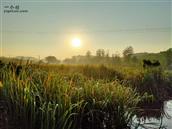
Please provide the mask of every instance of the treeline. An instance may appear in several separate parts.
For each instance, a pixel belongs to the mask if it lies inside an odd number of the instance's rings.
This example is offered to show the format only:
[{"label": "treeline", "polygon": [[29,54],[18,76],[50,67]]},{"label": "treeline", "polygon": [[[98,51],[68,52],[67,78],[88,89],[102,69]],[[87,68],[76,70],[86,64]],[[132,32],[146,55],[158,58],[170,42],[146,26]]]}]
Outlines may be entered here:
[{"label": "treeline", "polygon": [[[122,53],[122,56],[117,52],[113,54],[110,55],[108,51],[106,51],[103,49],[98,49],[95,54],[91,54],[93,53],[91,51],[87,51],[85,55],[82,55],[72,56],[72,58],[67,58],[63,60],[60,60],[58,59],[54,56],[48,56],[43,59],[35,60],[29,60],[33,63],[37,63],[44,64],[44,63],[51,64],[101,64],[116,65],[135,66],[137,65],[142,66],[143,61],[144,59],[149,60],[154,62],[158,60],[160,62],[161,66],[165,68],[172,69],[172,48],[169,48],[168,50],[157,53],[134,53],[134,50],[132,46],[128,46],[130,47],[125,48]],[[24,60],[28,61],[24,58],[25,57],[18,59],[20,58],[3,58],[1,57],[0,59],[2,60],[6,60],[6,62],[8,62],[12,60],[14,62],[18,62],[22,60],[24,63]]]},{"label": "treeline", "polygon": [[74,56],[71,58],[67,58],[62,61],[62,63],[67,64],[106,64],[110,65],[110,64],[130,66],[134,66],[138,65],[142,66],[143,62],[144,59],[152,61],[152,62],[159,61],[162,67],[170,69],[172,69],[172,48],[169,49],[165,51],[158,53],[134,53],[134,51],[133,47],[130,46],[123,50],[122,56],[121,57],[119,53],[117,53],[110,55],[108,51],[104,52],[106,51],[103,49],[99,49],[97,50],[95,55],[92,55],[91,51],[87,51],[85,55],[82,55]]},{"label": "treeline", "polygon": [[120,64],[125,61],[130,62],[130,63],[133,62],[138,62],[138,60],[136,56],[134,56],[134,52],[133,47],[130,46],[128,47],[127,48],[123,50],[123,56],[122,58],[118,52],[117,52],[114,54],[110,55],[109,52],[110,51],[106,51],[103,49],[98,49],[95,54],[96,55],[92,55],[91,51],[87,51],[85,55],[82,55],[74,56],[71,58],[67,58],[63,60],[63,63],[68,64]]}]

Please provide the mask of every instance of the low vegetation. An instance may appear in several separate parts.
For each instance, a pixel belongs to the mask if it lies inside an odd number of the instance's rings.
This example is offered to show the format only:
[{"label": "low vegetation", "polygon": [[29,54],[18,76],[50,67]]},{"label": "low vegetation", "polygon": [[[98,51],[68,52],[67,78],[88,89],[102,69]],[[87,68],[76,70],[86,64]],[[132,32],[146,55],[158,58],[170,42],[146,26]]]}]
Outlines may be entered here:
[{"label": "low vegetation", "polygon": [[132,117],[138,102],[140,102],[142,97],[134,90],[130,87],[124,84],[126,83],[121,84],[115,79],[110,82],[100,79],[95,80],[93,79],[89,79],[81,74],[62,74],[54,72],[49,72],[42,70],[38,69],[34,69],[31,73],[27,70],[23,70],[18,77],[13,71],[12,73],[10,69],[3,68],[3,74],[1,74],[1,77],[3,85],[3,94],[8,103],[9,111],[17,119],[23,123],[23,128],[38,129],[67,129],[78,128],[87,129],[92,128],[96,129],[113,128],[117,129],[121,128],[125,128],[129,127],[132,122]]},{"label": "low vegetation", "polygon": [[137,66],[129,61],[130,56],[125,53],[128,57],[125,58],[130,62],[127,66],[125,59],[121,65],[115,64],[98,64],[100,65],[90,64],[81,65],[75,64],[33,64],[28,62],[22,63],[23,62],[13,63],[6,63],[9,61],[0,62],[0,86],[1,98],[5,99],[8,108],[8,112],[11,116],[15,116],[14,119],[20,122],[21,128],[30,129],[129,129],[133,124],[132,118],[137,114],[137,110],[140,108],[153,106],[154,103],[161,103],[165,100],[172,98],[172,74],[169,69],[165,69],[160,64],[155,67],[150,66],[143,67],[143,63],[138,63]]}]

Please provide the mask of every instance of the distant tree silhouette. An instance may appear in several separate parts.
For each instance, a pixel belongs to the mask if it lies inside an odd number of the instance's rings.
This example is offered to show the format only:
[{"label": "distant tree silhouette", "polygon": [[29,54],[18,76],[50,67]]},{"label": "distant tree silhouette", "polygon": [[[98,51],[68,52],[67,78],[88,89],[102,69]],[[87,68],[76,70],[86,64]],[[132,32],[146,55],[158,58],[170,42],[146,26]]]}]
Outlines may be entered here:
[{"label": "distant tree silhouette", "polygon": [[48,56],[44,58],[46,59],[45,60],[49,63],[60,63],[60,60],[56,60],[58,59],[54,56]]},{"label": "distant tree silhouette", "polygon": [[104,49],[98,49],[96,52],[96,56],[99,57],[104,57],[105,56],[105,52]]},{"label": "distant tree silhouette", "polygon": [[172,47],[170,50],[169,48],[165,54],[167,65],[168,67],[172,65]]},{"label": "distant tree silhouette", "polygon": [[125,60],[129,61],[134,52],[133,47],[131,46],[128,47],[123,50],[123,56]]},{"label": "distant tree silhouette", "polygon": [[112,54],[112,63],[119,63],[120,61],[120,56],[119,52],[114,53],[116,54]]},{"label": "distant tree silhouette", "polygon": [[91,55],[91,51],[88,50],[86,53],[86,57],[90,57]]},{"label": "distant tree silhouette", "polygon": [[109,58],[109,50],[107,50],[105,56],[107,58]]},{"label": "distant tree silhouette", "polygon": [[73,63],[72,60],[73,59],[67,58],[63,60],[63,63],[69,64]]}]

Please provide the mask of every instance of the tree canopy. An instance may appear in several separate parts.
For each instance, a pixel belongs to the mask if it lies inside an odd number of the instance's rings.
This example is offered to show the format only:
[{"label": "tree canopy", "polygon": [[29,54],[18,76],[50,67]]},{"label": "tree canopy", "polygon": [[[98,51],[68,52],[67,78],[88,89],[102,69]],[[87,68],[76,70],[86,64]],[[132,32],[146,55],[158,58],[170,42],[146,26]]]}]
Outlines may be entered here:
[{"label": "tree canopy", "polygon": [[55,56],[48,56],[46,58],[45,56],[45,60],[48,62],[46,63],[60,63],[60,59],[59,61]]}]

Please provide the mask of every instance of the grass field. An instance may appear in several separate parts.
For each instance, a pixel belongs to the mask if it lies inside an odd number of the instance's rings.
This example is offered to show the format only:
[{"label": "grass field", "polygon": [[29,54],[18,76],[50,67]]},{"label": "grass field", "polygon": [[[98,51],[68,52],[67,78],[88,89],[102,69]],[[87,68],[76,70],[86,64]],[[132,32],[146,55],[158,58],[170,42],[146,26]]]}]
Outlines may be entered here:
[{"label": "grass field", "polygon": [[18,76],[13,70],[6,67],[0,69],[0,74],[1,84],[0,84],[2,96],[6,100],[8,107],[8,112],[15,117],[15,119],[21,122],[22,128],[33,129],[128,129],[132,124],[132,119],[139,107],[148,104],[150,104],[156,101],[163,101],[169,98],[172,92],[172,76],[170,72],[164,72],[163,69],[159,68],[144,69],[139,67],[124,67],[116,66],[94,65],[22,65],[22,70]]}]

